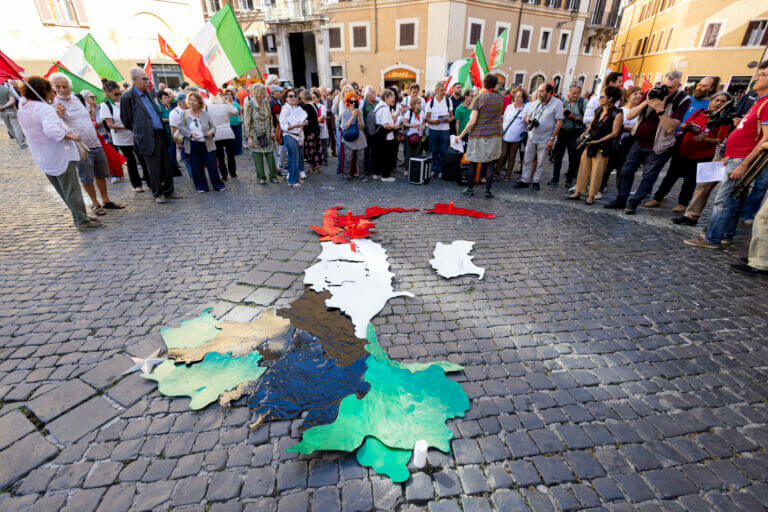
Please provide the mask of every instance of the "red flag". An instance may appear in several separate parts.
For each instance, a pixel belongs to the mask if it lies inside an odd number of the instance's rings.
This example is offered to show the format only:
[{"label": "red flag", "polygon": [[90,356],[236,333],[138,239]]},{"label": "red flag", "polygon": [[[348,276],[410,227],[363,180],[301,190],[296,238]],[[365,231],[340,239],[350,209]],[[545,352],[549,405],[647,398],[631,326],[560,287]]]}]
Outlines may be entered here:
[{"label": "red flag", "polygon": [[21,74],[25,70],[17,64],[9,57],[0,50],[0,81],[4,82],[9,79],[20,80],[24,80]]},{"label": "red flag", "polygon": [[622,62],[622,89],[628,89],[634,86],[634,81],[633,81],[629,72],[624,62]]},{"label": "red flag", "polygon": [[149,56],[148,57],[143,68],[144,72],[148,75],[150,79],[150,83],[149,88],[151,91],[154,87],[154,84],[152,71],[152,67],[151,62]]},{"label": "red flag", "polygon": [[160,48],[160,53],[167,56],[172,59],[178,63],[179,58],[169,45],[159,33],[158,35],[158,40]]},{"label": "red flag", "polygon": [[471,59],[470,70],[470,75],[472,79],[474,85],[478,87],[482,87],[483,74],[480,67],[474,51],[470,58]]},{"label": "red flag", "polygon": [[653,87],[653,84],[646,78],[644,78],[641,86],[641,90],[644,94],[645,93]]},{"label": "red flag", "polygon": [[48,70],[43,77],[47,79],[48,79],[51,74],[59,71],[62,66],[59,62],[55,62]]}]

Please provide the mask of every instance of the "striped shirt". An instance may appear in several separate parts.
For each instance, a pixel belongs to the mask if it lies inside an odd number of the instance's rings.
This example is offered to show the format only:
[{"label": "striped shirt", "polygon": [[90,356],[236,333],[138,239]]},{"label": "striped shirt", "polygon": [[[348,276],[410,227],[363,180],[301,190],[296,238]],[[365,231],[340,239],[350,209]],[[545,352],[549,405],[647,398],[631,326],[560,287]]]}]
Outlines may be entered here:
[{"label": "striped shirt", "polygon": [[471,130],[469,134],[469,138],[502,136],[503,102],[503,97],[496,90],[483,90],[477,96],[474,103],[473,110],[478,111],[478,115],[476,123]]}]

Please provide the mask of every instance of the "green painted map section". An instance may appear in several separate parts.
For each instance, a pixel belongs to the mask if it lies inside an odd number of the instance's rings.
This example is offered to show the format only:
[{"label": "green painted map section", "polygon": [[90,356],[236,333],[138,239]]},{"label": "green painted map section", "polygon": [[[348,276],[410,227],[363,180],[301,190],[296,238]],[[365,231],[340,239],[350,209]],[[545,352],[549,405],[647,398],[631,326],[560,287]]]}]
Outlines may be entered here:
[{"label": "green painted map section", "polygon": [[231,357],[215,352],[209,352],[202,361],[191,366],[181,364],[177,365],[169,360],[162,363],[150,374],[141,374],[144,379],[157,381],[160,393],[167,396],[191,396],[190,408],[194,410],[200,409],[215,401],[221,393],[232,390],[240,384],[258,379],[268,368],[257,366],[262,356],[256,351],[242,357]]},{"label": "green painted map section", "polygon": [[382,362],[387,361],[393,366],[397,368],[406,369],[412,372],[420,371],[432,366],[436,366],[442,368],[447,373],[461,371],[464,367],[460,365],[446,361],[437,361],[426,363],[402,363],[390,360],[386,352],[378,342],[374,326],[369,323],[367,327],[366,339],[370,342],[364,347],[368,352],[376,358],[376,360]]},{"label": "green painted map section", "polygon": [[371,467],[381,474],[385,474],[394,482],[403,482],[409,479],[410,473],[407,467],[407,464],[411,457],[412,450],[405,450],[389,448],[374,437],[366,437],[365,441],[356,454],[356,458],[361,465]]},{"label": "green painted map section", "polygon": [[178,328],[165,327],[160,330],[161,335],[165,344],[168,349],[184,349],[197,348],[201,346],[205,343],[212,340],[221,330],[215,327],[219,321],[213,315],[210,308],[206,308],[198,317],[188,320],[182,320]]},{"label": "green painted map section", "polygon": [[[354,451],[364,442],[366,437],[374,437],[389,448],[410,452],[418,440],[424,439],[429,446],[448,453],[453,435],[444,423],[447,419],[463,416],[469,408],[468,397],[460,385],[447,377],[441,367],[433,364],[423,369],[409,369],[406,364],[394,364],[378,344],[373,329],[369,325],[368,334],[370,344],[365,348],[373,354],[366,360],[368,368],[363,378],[372,385],[370,390],[361,400],[352,394],[341,401],[337,419],[332,424],[316,426],[304,432],[302,441],[288,450],[309,453],[318,450],[331,450]],[[363,458],[373,458],[370,452],[377,453],[379,457],[388,455],[384,449],[369,447]],[[388,457],[395,457],[401,455],[392,450]],[[388,464],[377,463],[378,467],[389,468]]]}]

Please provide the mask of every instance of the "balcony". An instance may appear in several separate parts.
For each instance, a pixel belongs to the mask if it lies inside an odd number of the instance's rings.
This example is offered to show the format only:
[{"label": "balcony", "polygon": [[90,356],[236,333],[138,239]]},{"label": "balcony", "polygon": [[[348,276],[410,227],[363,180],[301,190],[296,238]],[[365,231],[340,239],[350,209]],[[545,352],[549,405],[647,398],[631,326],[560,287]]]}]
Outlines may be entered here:
[{"label": "balcony", "polygon": [[263,4],[263,15],[265,24],[280,24],[302,22],[322,21],[327,18],[320,11],[320,4],[311,0],[285,0],[273,2],[265,0]]},{"label": "balcony", "polygon": [[588,27],[597,28],[618,30],[621,18],[620,14],[616,11],[607,12],[601,9],[595,9],[589,19]]}]

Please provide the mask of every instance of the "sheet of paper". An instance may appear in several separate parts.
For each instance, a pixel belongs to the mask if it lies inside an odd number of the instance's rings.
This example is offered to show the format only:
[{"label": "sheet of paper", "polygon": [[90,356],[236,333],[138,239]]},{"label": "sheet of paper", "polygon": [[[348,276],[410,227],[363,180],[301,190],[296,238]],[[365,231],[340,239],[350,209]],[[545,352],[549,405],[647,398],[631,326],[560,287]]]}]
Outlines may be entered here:
[{"label": "sheet of paper", "polygon": [[725,166],[720,162],[705,162],[697,164],[697,174],[696,183],[717,182],[721,181],[725,175]]},{"label": "sheet of paper", "polygon": [[450,147],[455,150],[461,153],[464,153],[464,150],[463,143],[459,137],[453,134],[450,138]]}]

